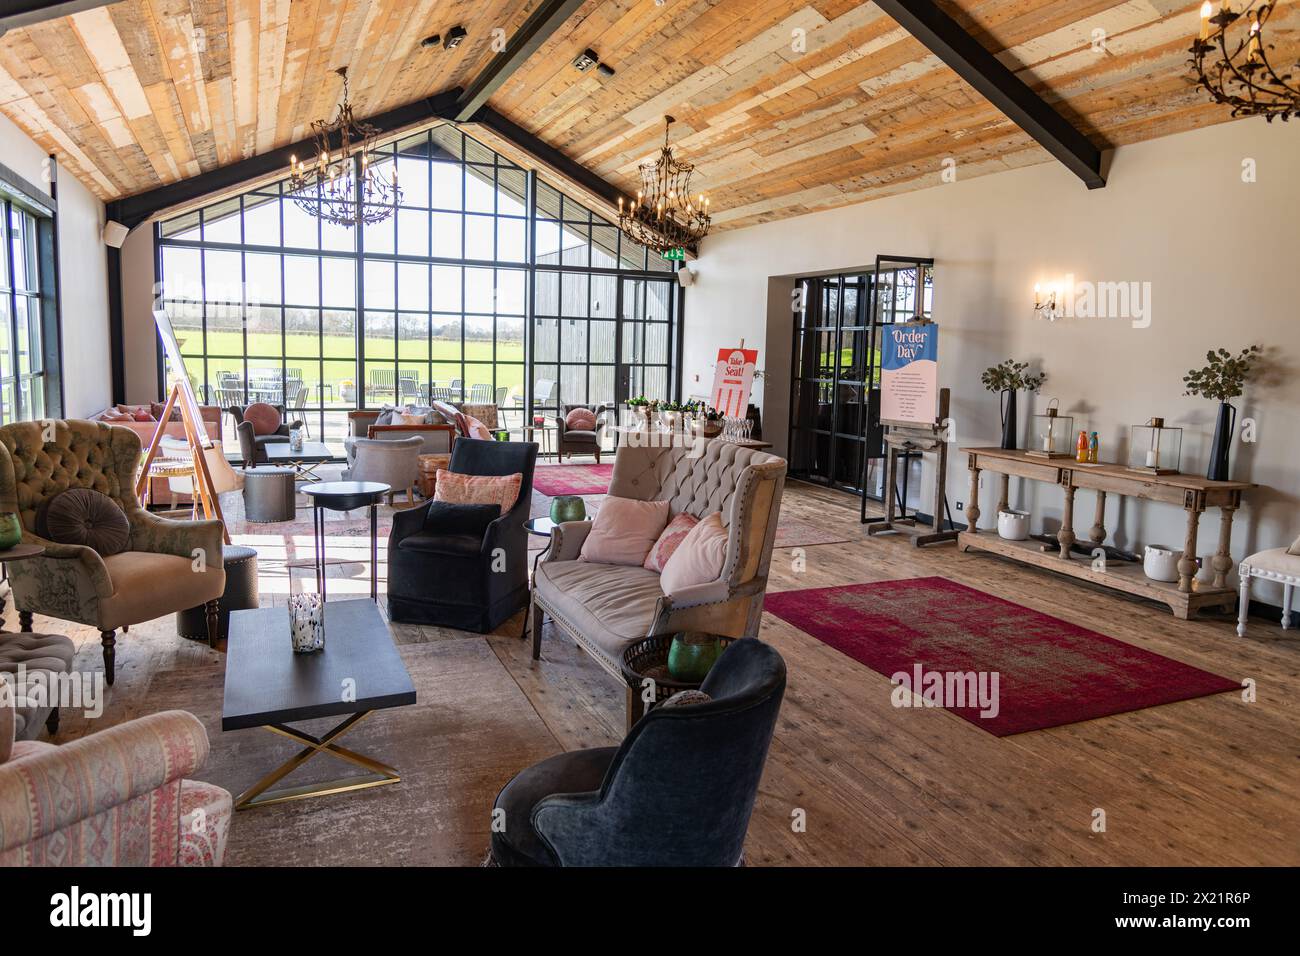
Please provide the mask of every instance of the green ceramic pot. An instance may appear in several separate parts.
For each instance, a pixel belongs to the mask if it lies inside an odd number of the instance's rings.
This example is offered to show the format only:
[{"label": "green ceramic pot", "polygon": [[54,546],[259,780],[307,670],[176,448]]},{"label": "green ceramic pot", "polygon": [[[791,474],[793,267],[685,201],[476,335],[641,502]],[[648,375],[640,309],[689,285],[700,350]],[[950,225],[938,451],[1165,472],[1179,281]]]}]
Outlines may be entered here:
[{"label": "green ceramic pot", "polygon": [[578,521],[585,520],[586,513],[584,499],[578,496],[568,495],[554,497],[551,505],[550,512],[551,519],[558,524],[567,521]]},{"label": "green ceramic pot", "polygon": [[675,680],[687,683],[701,683],[722,652],[722,642],[714,635],[700,633],[686,632],[675,636],[670,646],[667,663],[670,676]]},{"label": "green ceramic pot", "polygon": [[7,550],[11,549],[20,543],[22,538],[22,526],[16,513],[0,513],[0,550]]}]

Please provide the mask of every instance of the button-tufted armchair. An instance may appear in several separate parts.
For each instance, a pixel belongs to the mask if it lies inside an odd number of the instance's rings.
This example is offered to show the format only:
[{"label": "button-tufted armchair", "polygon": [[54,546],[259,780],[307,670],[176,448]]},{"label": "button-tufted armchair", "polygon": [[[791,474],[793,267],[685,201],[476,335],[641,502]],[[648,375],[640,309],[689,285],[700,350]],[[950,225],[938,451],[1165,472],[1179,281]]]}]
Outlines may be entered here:
[{"label": "button-tufted armchair", "polygon": [[[30,631],[34,612],[100,629],[107,683],[114,683],[116,630],[199,605],[206,605],[210,643],[215,643],[217,632],[217,601],[225,586],[221,521],[165,520],[144,511],[132,492],[141,457],[141,440],[132,430],[91,421],[59,420],[48,422],[21,422],[0,427],[0,512],[17,512],[23,527],[23,542],[45,546],[44,555],[10,565],[8,570],[23,632]],[[86,546],[58,544],[36,534],[37,513],[50,499],[68,488],[90,488],[113,498],[127,516],[131,531],[126,551],[105,557]]]},{"label": "button-tufted armchair", "polygon": [[[612,675],[621,680],[621,658],[627,647],[646,636],[696,630],[735,638],[757,636],[786,470],[786,461],[771,454],[715,440],[656,447],[625,443],[617,450],[609,495],[648,501],[669,500],[671,515],[686,511],[699,518],[718,511],[730,536],[720,579],[670,595],[662,593],[659,574],[643,567],[616,566],[578,560],[591,522],[564,522],[553,530],[550,549],[538,568],[534,581],[532,613],[533,657],[540,657],[542,613],[547,615]],[[628,726],[641,715],[640,695],[628,693]]]}]

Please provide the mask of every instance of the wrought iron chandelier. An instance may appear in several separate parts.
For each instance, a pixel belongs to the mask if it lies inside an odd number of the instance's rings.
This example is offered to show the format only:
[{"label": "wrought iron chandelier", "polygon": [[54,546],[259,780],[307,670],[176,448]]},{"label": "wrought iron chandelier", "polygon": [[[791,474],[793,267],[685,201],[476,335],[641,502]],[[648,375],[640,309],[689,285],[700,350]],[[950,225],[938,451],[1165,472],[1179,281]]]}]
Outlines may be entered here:
[{"label": "wrought iron chandelier", "polygon": [[373,161],[374,139],[378,132],[375,127],[355,119],[349,97],[347,66],[335,71],[343,80],[342,97],[333,120],[317,120],[311,123],[317,154],[311,163],[299,162],[296,156],[291,156],[290,187],[294,201],[306,212],[330,223],[346,227],[380,222],[392,216],[401,198],[395,163],[391,164],[387,179]]},{"label": "wrought iron chandelier", "polygon": [[710,230],[709,199],[704,193],[692,196],[691,183],[694,165],[676,160],[669,142],[669,134],[674,118],[666,115],[664,144],[657,160],[640,166],[641,186],[635,200],[625,203],[623,197],[619,198],[619,228],[624,235],[662,255],[694,249]]},{"label": "wrought iron chandelier", "polygon": [[1190,50],[1198,84],[1206,89],[1216,102],[1231,105],[1233,116],[1262,115],[1270,122],[1277,117],[1285,120],[1300,113],[1300,64],[1292,64],[1280,73],[1270,60],[1270,53],[1276,49],[1264,37],[1266,25],[1277,4],[1276,0],[1222,0],[1216,13],[1213,2],[1205,0],[1201,8],[1201,33]]}]

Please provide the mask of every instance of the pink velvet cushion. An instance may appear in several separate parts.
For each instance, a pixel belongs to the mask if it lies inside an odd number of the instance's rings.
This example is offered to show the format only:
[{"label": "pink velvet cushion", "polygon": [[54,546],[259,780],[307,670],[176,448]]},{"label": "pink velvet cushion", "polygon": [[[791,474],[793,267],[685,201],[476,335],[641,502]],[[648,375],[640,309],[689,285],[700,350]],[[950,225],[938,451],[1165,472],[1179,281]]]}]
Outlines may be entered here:
[{"label": "pink velvet cushion", "polygon": [[244,410],[243,418],[253,426],[254,434],[258,436],[272,435],[276,433],[280,426],[282,421],[280,413],[274,406],[264,403],[253,403]]},{"label": "pink velvet cushion", "polygon": [[568,413],[565,420],[566,429],[581,431],[594,431],[596,427],[596,416],[591,410],[583,408],[575,408]]},{"label": "pink velvet cushion", "polygon": [[454,504],[499,504],[502,516],[511,510],[518,498],[522,480],[522,473],[505,476],[470,476],[441,469],[436,472],[436,480],[434,500]]},{"label": "pink velvet cushion", "polygon": [[667,562],[661,575],[660,584],[664,593],[670,595],[687,588],[716,581],[721,576],[726,556],[728,533],[722,525],[720,512],[713,512],[698,522],[689,532]]},{"label": "pink velvet cushion", "polygon": [[473,416],[458,412],[457,421],[457,427],[465,437],[483,440],[493,440],[492,434],[483,422]]},{"label": "pink velvet cushion", "polygon": [[649,502],[611,496],[607,496],[595,518],[581,549],[580,560],[605,564],[634,566],[643,565],[650,550],[669,521],[669,504],[666,500]]},{"label": "pink velvet cushion", "polygon": [[690,531],[700,520],[685,511],[672,518],[646,556],[643,567],[661,574],[670,557],[677,549]]},{"label": "pink velvet cushion", "polygon": [[458,409],[446,402],[436,400],[431,402],[431,408],[443,417],[445,422],[449,424],[456,424],[456,417],[460,414]]}]

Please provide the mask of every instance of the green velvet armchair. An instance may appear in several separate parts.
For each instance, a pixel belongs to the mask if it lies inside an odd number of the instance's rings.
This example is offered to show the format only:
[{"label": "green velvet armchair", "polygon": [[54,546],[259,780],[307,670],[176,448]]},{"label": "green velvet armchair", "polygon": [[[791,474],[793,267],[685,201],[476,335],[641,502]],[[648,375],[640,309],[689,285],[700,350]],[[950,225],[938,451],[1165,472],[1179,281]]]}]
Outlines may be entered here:
[{"label": "green velvet armchair", "polygon": [[[141,438],[130,429],[82,420],[56,420],[41,422],[21,422],[0,427],[0,512],[18,513],[25,543],[43,545],[45,554],[7,566],[22,631],[30,631],[34,613],[95,627],[100,631],[107,683],[114,683],[116,630],[188,608],[206,604],[209,641],[215,643],[217,632],[217,600],[225,589],[222,524],[216,520],[187,521],[162,519],[143,510],[133,491],[141,456]],[[37,535],[37,517],[43,505],[68,488],[90,488],[106,495],[120,506],[131,524],[127,550],[105,557],[85,546],[54,543]]]}]

